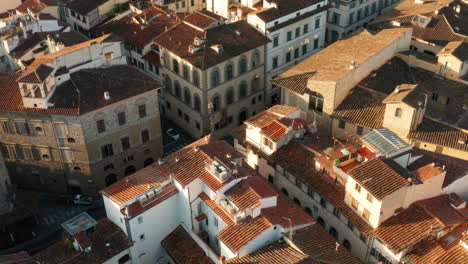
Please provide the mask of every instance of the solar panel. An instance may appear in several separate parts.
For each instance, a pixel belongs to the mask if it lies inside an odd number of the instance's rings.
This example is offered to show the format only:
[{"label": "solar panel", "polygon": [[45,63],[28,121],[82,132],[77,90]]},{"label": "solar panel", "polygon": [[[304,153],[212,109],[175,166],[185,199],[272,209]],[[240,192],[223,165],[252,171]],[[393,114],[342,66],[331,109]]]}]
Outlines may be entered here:
[{"label": "solar panel", "polygon": [[382,155],[386,156],[391,153],[401,149],[410,146],[394,133],[387,129],[374,129],[374,130],[365,135],[361,137],[361,140],[373,150],[378,153]]}]

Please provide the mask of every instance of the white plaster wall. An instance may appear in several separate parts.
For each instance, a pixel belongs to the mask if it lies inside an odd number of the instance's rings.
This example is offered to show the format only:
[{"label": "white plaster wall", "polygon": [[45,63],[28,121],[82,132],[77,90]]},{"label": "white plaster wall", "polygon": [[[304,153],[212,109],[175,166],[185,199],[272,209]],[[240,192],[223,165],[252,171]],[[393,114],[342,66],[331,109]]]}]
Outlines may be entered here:
[{"label": "white plaster wall", "polygon": [[466,200],[468,200],[468,174],[466,174],[455,181],[449,185],[442,189],[442,193],[448,194],[451,193],[455,193],[460,196],[464,198]]}]

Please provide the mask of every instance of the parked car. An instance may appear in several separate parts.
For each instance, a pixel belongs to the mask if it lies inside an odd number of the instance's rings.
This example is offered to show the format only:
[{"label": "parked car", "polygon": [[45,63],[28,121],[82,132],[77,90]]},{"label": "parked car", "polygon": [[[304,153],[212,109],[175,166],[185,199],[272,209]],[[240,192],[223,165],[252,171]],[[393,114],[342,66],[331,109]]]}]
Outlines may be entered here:
[{"label": "parked car", "polygon": [[180,137],[180,136],[178,132],[174,129],[171,128],[167,130],[166,133],[169,137],[170,137],[175,141],[176,141],[181,138]]},{"label": "parked car", "polygon": [[77,205],[91,205],[93,201],[93,198],[88,196],[84,196],[80,194],[79,194],[77,195],[76,195],[73,201],[74,204]]}]

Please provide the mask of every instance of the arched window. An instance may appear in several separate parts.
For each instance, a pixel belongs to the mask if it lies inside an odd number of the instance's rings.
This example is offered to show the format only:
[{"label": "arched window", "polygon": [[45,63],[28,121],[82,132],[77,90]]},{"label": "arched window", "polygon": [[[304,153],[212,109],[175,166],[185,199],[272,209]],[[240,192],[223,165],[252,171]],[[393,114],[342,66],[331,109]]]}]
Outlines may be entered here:
[{"label": "arched window", "polygon": [[234,101],[234,90],[231,86],[231,88],[229,88],[226,94],[226,104],[227,106],[231,105]]},{"label": "arched window", "polygon": [[173,92],[172,89],[172,82],[169,76],[167,75],[166,74],[164,82],[165,86],[165,90],[170,94],[174,93]]},{"label": "arched window", "polygon": [[226,65],[225,72],[225,78],[227,81],[233,79],[234,75],[233,69],[233,65],[234,64],[230,63]]},{"label": "arched window", "polygon": [[397,108],[395,111],[395,116],[397,117],[401,117],[402,115],[402,109],[401,108]]},{"label": "arched window", "polygon": [[258,77],[254,77],[254,79],[252,79],[251,84],[252,93],[253,93],[257,92],[260,86],[260,78]]},{"label": "arched window", "polygon": [[247,72],[247,58],[243,57],[242,57],[239,62],[239,74],[241,74]]},{"label": "arched window", "polygon": [[128,166],[125,170],[125,176],[127,176],[136,172],[136,170],[134,166],[132,165],[130,166]]},{"label": "arched window", "polygon": [[174,72],[179,73],[179,64],[177,60],[175,59],[173,59],[173,70]]},{"label": "arched window", "polygon": [[220,110],[221,106],[221,101],[219,96],[215,96],[212,100],[213,109],[213,113],[218,112]]},{"label": "arched window", "polygon": [[212,71],[211,76],[211,86],[214,87],[218,86],[220,82],[220,78],[219,71],[216,69]]},{"label": "arched window", "polygon": [[198,94],[195,94],[194,97],[194,109],[199,112],[201,111],[201,102],[200,98]]},{"label": "arched window", "polygon": [[338,234],[337,230],[333,227],[330,227],[329,232],[330,236],[331,235],[336,239],[338,238]]},{"label": "arched window", "polygon": [[252,67],[253,69],[259,65],[260,63],[260,54],[258,50],[255,50],[252,57]]},{"label": "arched window", "polygon": [[288,191],[284,188],[282,188],[281,190],[287,197],[288,195]]},{"label": "arched window", "polygon": [[247,110],[243,109],[245,110],[242,110],[239,114],[239,123],[237,124],[241,125],[243,124],[243,123],[247,118]]},{"label": "arched window", "polygon": [[323,96],[320,94],[315,92],[311,92],[309,96],[309,110],[314,110],[318,112],[323,112],[323,108],[324,100]]},{"label": "arched window", "polygon": [[184,99],[185,103],[191,107],[192,102],[191,101],[191,94],[188,88],[186,86],[184,89]]},{"label": "arched window", "polygon": [[193,82],[195,86],[199,87],[200,80],[199,79],[199,72],[194,70],[192,74]]},{"label": "arched window", "polygon": [[149,158],[145,160],[144,163],[144,167],[146,167],[154,163],[154,159],[153,158]]},{"label": "arched window", "polygon": [[321,225],[323,227],[325,227],[325,223],[323,219],[320,217],[318,218],[317,219],[317,223]]},{"label": "arched window", "polygon": [[178,81],[175,81],[174,83],[175,95],[177,98],[181,98],[181,89],[180,85]]},{"label": "arched window", "polygon": [[343,242],[343,245],[346,249],[351,250],[352,246],[351,248],[351,245],[349,241],[345,239]]},{"label": "arched window", "polygon": [[312,215],[312,211],[311,210],[309,207],[305,207],[304,210],[308,215]]},{"label": "arched window", "polygon": [[188,81],[189,81],[190,77],[189,76],[189,69],[187,65],[183,65],[183,78]]},{"label": "arched window", "polygon": [[106,176],[105,179],[106,186],[112,185],[113,183],[117,182],[117,175],[113,174],[110,174]]},{"label": "arched window", "polygon": [[296,204],[300,206],[301,204],[299,200],[300,199],[294,198],[293,200]]},{"label": "arched window", "polygon": [[239,100],[240,100],[246,97],[247,95],[247,91],[248,87],[247,86],[247,82],[243,81],[240,85],[239,90]]}]

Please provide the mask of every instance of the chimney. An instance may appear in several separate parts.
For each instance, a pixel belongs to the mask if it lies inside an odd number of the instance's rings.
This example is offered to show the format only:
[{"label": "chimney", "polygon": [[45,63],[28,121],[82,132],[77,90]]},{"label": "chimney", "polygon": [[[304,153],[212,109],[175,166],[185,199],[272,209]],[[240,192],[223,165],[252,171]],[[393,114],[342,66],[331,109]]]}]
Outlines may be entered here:
[{"label": "chimney", "polygon": [[400,91],[399,87],[396,87],[394,91],[394,93],[399,93]]},{"label": "chimney", "polygon": [[459,5],[458,5],[454,7],[455,12],[459,14],[460,14],[461,10],[461,6]]},{"label": "chimney", "polygon": [[107,92],[104,92],[104,99],[107,101],[111,99],[110,96],[109,92],[105,91]]},{"label": "chimney", "polygon": [[179,160],[179,157],[176,157],[175,160],[176,163],[179,162],[180,158]]},{"label": "chimney", "polygon": [[356,68],[356,61],[352,60],[354,61],[351,61],[349,68],[350,69],[352,70]]},{"label": "chimney", "polygon": [[164,165],[164,161],[160,158],[158,160],[158,164],[160,165]]}]

